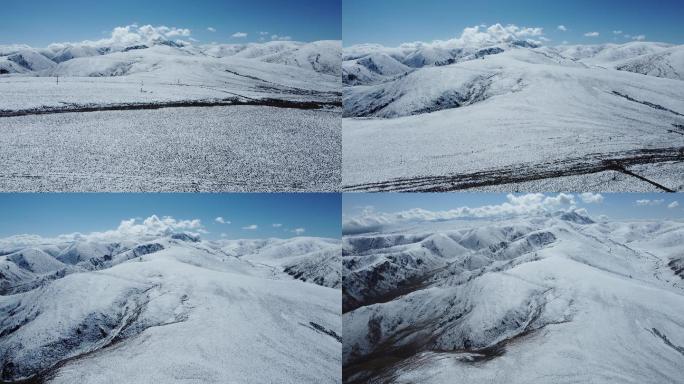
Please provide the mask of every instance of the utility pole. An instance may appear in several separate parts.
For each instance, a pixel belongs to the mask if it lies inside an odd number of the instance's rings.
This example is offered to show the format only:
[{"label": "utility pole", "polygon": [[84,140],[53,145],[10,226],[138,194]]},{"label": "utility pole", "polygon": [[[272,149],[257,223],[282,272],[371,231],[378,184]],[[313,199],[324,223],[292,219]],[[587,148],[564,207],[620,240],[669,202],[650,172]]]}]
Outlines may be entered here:
[{"label": "utility pole", "polygon": [[56,75],[56,84],[59,85],[59,75]]}]

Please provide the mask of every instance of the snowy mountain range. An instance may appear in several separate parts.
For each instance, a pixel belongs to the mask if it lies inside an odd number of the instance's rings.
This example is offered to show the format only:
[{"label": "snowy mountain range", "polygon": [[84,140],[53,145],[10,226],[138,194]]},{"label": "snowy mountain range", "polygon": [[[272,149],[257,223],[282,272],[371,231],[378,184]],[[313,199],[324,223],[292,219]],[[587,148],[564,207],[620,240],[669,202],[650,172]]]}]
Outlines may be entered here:
[{"label": "snowy mountain range", "polygon": [[258,383],[278,381],[284,373],[297,382],[340,383],[341,323],[340,313],[341,259],[339,240],[316,238],[205,241],[195,234],[179,232],[159,237],[118,241],[92,240],[33,242],[25,245],[5,240],[0,253],[0,382],[27,380],[55,383],[128,381],[145,382],[186,382],[188,378],[205,382],[227,382]]},{"label": "snowy mountain range", "polygon": [[592,219],[583,211],[568,211],[507,219],[465,220],[398,225],[380,231],[345,236],[343,240],[344,383],[451,383],[455,377],[464,382],[540,383],[615,382],[674,383],[681,381],[681,367],[684,362],[684,291],[681,245],[684,235],[684,224],[677,221],[613,221]]},{"label": "snowy mountain range", "polygon": [[[78,68],[85,62],[78,60],[67,65],[62,64],[76,59],[93,58],[115,54],[123,63],[126,57],[145,55],[145,51],[159,47],[169,47],[177,49],[176,53],[180,55],[202,56],[215,58],[232,57],[258,60],[263,62],[287,65],[333,75],[340,75],[341,51],[340,41],[320,41],[308,43],[288,41],[275,41],[264,43],[236,44],[215,44],[195,46],[191,44],[166,40],[158,40],[147,44],[137,43],[128,46],[116,44],[96,44],[90,45],[86,43],[62,44],[54,44],[44,48],[35,48],[25,45],[0,46],[0,74],[20,73],[46,76],[61,75],[71,75],[86,68]],[[129,73],[124,66],[120,64],[118,73],[112,68],[108,71],[91,71],[88,76],[108,76],[121,75]],[[121,55],[121,53],[135,52],[128,55]]]},{"label": "snowy mountain range", "polygon": [[[347,190],[386,190],[417,191],[462,189],[589,190],[682,190],[684,179],[666,176],[678,172],[682,158],[676,153],[684,144],[684,86],[684,46],[640,41],[623,44],[548,47],[531,40],[490,41],[469,43],[458,40],[442,42],[406,44],[393,48],[373,44],[345,47],[343,55],[344,155],[343,184]],[[657,152],[661,158],[643,154],[645,150]]]},{"label": "snowy mountain range", "polygon": [[7,116],[23,115],[31,112],[69,108],[77,110],[84,107],[179,102],[213,102],[231,100],[235,102],[253,102],[265,99],[292,101],[335,102],[339,100],[340,84],[341,43],[337,41],[320,41],[309,43],[277,41],[239,45],[196,45],[166,40],[157,40],[128,46],[117,43],[97,43],[53,44],[46,48],[34,48],[22,45],[0,46],[0,80],[3,84],[4,94],[13,96],[0,99],[0,110]]}]

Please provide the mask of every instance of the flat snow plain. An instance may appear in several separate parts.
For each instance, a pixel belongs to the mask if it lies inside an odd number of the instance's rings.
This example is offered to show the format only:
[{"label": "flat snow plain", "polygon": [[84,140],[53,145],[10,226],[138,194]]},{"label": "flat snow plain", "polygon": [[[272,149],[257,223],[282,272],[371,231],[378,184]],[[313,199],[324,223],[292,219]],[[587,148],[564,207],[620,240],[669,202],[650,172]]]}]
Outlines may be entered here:
[{"label": "flat snow plain", "polygon": [[151,110],[68,113],[0,118],[0,165],[0,190],[15,191],[278,191],[304,190],[333,191],[338,189],[341,179],[341,156],[340,109],[307,110],[258,106],[168,108]]}]

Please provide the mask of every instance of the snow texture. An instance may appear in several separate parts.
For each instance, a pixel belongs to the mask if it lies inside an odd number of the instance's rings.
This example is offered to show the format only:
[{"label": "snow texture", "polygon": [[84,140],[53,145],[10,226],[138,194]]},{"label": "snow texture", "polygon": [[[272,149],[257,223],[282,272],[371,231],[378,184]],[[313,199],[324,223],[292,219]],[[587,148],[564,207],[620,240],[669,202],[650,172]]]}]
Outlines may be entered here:
[{"label": "snow texture", "polygon": [[684,362],[684,324],[681,310],[684,306],[681,248],[684,226],[680,221],[594,221],[582,211],[569,211],[562,214],[533,215],[503,220],[468,220],[393,226],[378,232],[346,236],[343,240],[344,383],[452,383],[455,377],[464,382],[561,383],[592,382],[681,383],[681,367]]},{"label": "snow texture", "polygon": [[0,127],[3,152],[0,190],[9,191],[318,191],[338,190],[341,180],[341,144],[340,103],[341,45],[339,41],[297,42],[270,42],[262,44],[196,46],[156,38],[130,46],[115,38],[111,40],[78,44],[56,44],[42,50],[25,46],[0,46]]},{"label": "snow texture", "polygon": [[[406,44],[396,48],[366,45],[345,48],[343,56],[344,106],[343,133],[343,189],[351,191],[439,191],[464,189],[511,190],[519,187],[528,191],[571,190],[616,191],[649,190],[683,190],[684,182],[680,175],[649,178],[661,164],[681,163],[684,142],[684,92],[681,75],[684,71],[683,47],[658,43],[636,42],[620,45],[548,47],[514,41],[490,45]],[[604,180],[598,184],[585,178]]]},{"label": "snow texture", "polygon": [[[249,383],[280,382],[303,383],[341,383],[340,240],[318,238],[206,241],[192,234],[179,232],[149,240],[134,237],[120,242],[84,240],[38,244],[25,247],[13,240],[5,242],[0,252],[0,370],[2,382],[22,380],[50,383],[166,382]],[[296,276],[286,269],[296,269]]]}]

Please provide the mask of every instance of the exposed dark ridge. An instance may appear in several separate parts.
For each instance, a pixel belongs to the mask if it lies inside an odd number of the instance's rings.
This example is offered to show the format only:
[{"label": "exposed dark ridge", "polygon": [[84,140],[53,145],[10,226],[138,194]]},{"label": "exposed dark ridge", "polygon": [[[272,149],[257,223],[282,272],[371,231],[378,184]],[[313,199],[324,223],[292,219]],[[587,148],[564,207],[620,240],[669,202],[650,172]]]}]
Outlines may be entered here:
[{"label": "exposed dark ridge", "polygon": [[652,328],[651,330],[652,334],[653,334],[661,339],[665,344],[679,353],[684,356],[684,347],[678,346],[672,343],[666,335],[662,333],[657,329],[656,328]]},{"label": "exposed dark ridge", "polygon": [[655,109],[665,111],[680,116],[684,116],[684,115],[680,113],[662,106],[651,102],[638,100],[633,98],[628,95],[615,91],[611,92],[615,95],[622,97],[630,101],[642,104]]},{"label": "exposed dark ridge", "polygon": [[486,94],[492,83],[492,78],[496,75],[491,75],[489,76],[479,76],[471,81],[466,85],[467,91],[466,93],[460,93],[454,90],[448,91],[441,95],[430,105],[418,110],[412,112],[413,115],[434,112],[442,110],[458,108],[462,106],[471,105],[485,100],[488,98]]},{"label": "exposed dark ridge", "polygon": [[[343,293],[343,314],[365,306],[390,302],[400,297],[421,289],[425,287],[433,276],[446,268],[442,267],[435,270],[427,271],[416,276],[404,280],[398,283],[394,289],[382,292],[366,292],[365,299],[362,301],[357,300]],[[371,281],[374,279],[384,279],[383,275],[383,271],[378,268],[374,268],[371,272]],[[385,264],[389,264],[388,260]],[[363,279],[368,279],[368,276]]]},{"label": "exposed dark ridge", "polygon": [[679,258],[681,259],[671,259],[667,265],[668,265],[675,275],[679,276],[682,279],[684,279],[684,258]]},{"label": "exposed dark ridge", "polygon": [[29,70],[33,70],[33,69],[29,62],[27,62],[25,58],[20,54],[15,54],[8,57],[8,60],[13,62],[20,66]]},{"label": "exposed dark ridge", "polygon": [[136,45],[127,47],[123,49],[123,52],[127,52],[133,50],[147,49],[148,47],[149,46],[143,44],[141,45]]},{"label": "exposed dark ridge", "polygon": [[313,329],[318,332],[322,333],[334,338],[335,339],[342,344],[343,338],[335,332],[324,327],[314,322],[309,322],[309,323],[308,327]]},{"label": "exposed dark ridge", "polygon": [[[530,319],[520,332],[495,344],[482,347],[472,347],[450,350],[444,350],[424,348],[437,338],[437,336],[428,334],[422,339],[396,347],[391,346],[395,341],[408,334],[423,331],[428,324],[416,324],[404,330],[398,335],[381,344],[374,352],[350,364],[343,364],[343,383],[348,384],[377,383],[390,383],[397,378],[396,373],[402,368],[421,365],[423,359],[422,352],[451,355],[461,363],[470,364],[477,364],[491,360],[504,355],[509,344],[519,341],[531,336],[548,325],[566,323],[571,320],[563,320],[544,324],[536,327],[535,323],[540,317],[545,305],[540,305],[530,315]],[[459,318],[466,314],[462,313]]]},{"label": "exposed dark ridge", "polygon": [[267,98],[265,99],[243,100],[239,98],[227,98],[215,100],[177,101],[167,102],[139,103],[96,105],[77,104],[75,105],[52,107],[45,107],[20,110],[0,110],[0,117],[10,117],[67,113],[77,113],[107,111],[150,110],[169,108],[204,107],[237,106],[266,106],[280,108],[288,108],[308,110],[313,109],[320,109],[328,107],[341,107],[343,103],[339,102],[287,101],[287,100]]},{"label": "exposed dark ridge", "polygon": [[[108,343],[94,350],[60,360],[34,374],[30,377],[17,380],[3,381],[8,379],[11,375],[14,366],[12,362],[7,362],[3,364],[3,369],[0,373],[0,384],[42,384],[50,381],[61,367],[70,362],[75,361],[99,352],[104,349],[119,343],[129,337],[136,336],[146,329],[157,325],[151,324],[140,326],[135,324],[139,317],[150,301],[149,292],[160,286],[155,285],[136,293],[142,300],[139,302],[135,301],[135,306],[131,309],[130,313],[125,312],[116,319],[102,318],[97,328],[101,338],[105,338],[110,335],[100,326],[102,321],[109,321],[113,323],[106,324],[108,329],[112,330],[116,329],[117,325],[121,325],[120,330]],[[72,349],[78,348],[79,344],[73,342],[69,340],[64,339],[57,341],[63,349],[65,347]],[[81,335],[82,329],[85,323],[74,331],[76,334]],[[103,314],[90,314],[94,316]],[[171,322],[171,323],[183,321],[183,320]]]},{"label": "exposed dark ridge", "polygon": [[[479,187],[500,185],[517,183],[562,177],[584,175],[613,170],[623,172],[627,167],[637,165],[684,161],[684,147],[671,147],[667,148],[641,149],[627,151],[589,154],[585,156],[543,163],[531,163],[515,165],[469,173],[444,175],[440,176],[420,176],[408,178],[397,178],[386,181],[343,186],[343,191],[386,191],[409,192],[437,192],[461,190]],[[671,190],[661,185],[657,185],[667,191]],[[630,177],[635,175],[630,171]]]}]

